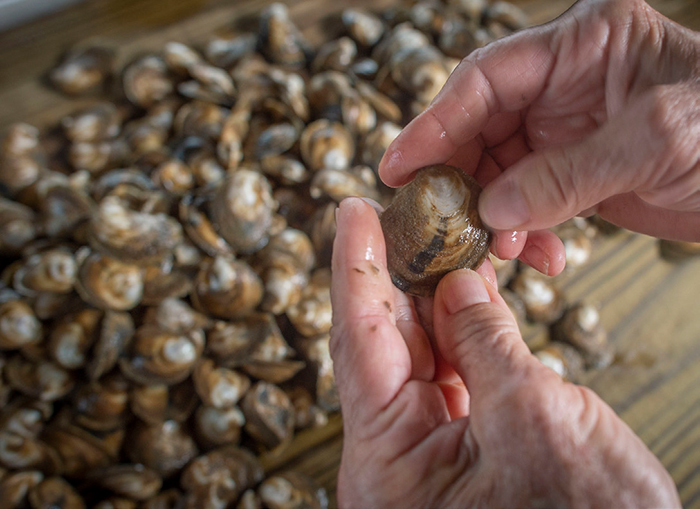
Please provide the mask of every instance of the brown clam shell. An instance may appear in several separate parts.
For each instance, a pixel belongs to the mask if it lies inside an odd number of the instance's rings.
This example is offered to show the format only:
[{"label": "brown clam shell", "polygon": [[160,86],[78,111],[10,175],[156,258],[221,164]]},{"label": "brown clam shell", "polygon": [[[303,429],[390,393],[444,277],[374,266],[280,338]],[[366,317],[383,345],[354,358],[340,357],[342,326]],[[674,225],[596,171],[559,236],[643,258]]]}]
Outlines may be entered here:
[{"label": "brown clam shell", "polygon": [[474,179],[457,168],[444,165],[433,165],[418,170],[415,179],[397,192],[393,201],[382,214],[380,219],[386,242],[388,268],[393,282],[398,288],[406,293],[423,296],[433,295],[439,281],[447,273],[453,270],[464,268],[474,269],[481,265],[488,253],[492,234],[484,227],[478,214],[477,207],[480,188]]}]

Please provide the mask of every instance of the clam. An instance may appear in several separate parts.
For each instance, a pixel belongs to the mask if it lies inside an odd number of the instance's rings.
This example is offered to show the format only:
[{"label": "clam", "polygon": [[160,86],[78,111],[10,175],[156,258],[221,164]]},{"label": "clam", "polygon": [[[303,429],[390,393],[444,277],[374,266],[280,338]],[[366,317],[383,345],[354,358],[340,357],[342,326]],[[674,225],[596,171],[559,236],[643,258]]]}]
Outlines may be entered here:
[{"label": "clam", "polygon": [[229,177],[222,183],[217,191],[211,207],[211,215],[214,223],[222,237],[238,252],[245,254],[251,254],[263,247],[267,243],[273,213],[278,206],[272,196],[272,189],[269,182],[264,175],[257,172],[245,169],[240,169]]},{"label": "clam", "polygon": [[130,407],[133,413],[144,422],[154,425],[170,420],[178,422],[184,422],[189,418],[199,401],[191,381],[187,380],[181,383],[171,386],[164,384],[153,384],[132,387],[130,398]]},{"label": "clam", "polygon": [[201,210],[207,202],[207,195],[188,194],[181,199],[178,210],[180,221],[189,238],[197,247],[210,256],[225,255],[233,255],[233,249],[217,231],[205,213]]},{"label": "clam", "polygon": [[441,27],[439,35],[439,47],[448,56],[461,59],[465,57],[480,45],[475,35],[475,30],[466,22],[458,18],[451,18],[445,20]]},{"label": "clam", "polygon": [[396,123],[401,121],[402,117],[402,112],[398,105],[390,98],[376,89],[370,84],[363,81],[357,81],[355,85],[358,92],[363,99],[376,111],[377,115],[387,121]]},{"label": "clam", "polygon": [[172,41],[165,44],[163,48],[163,59],[169,69],[178,74],[185,75],[189,73],[190,68],[203,61],[201,55],[190,47],[181,43]]},{"label": "clam", "polygon": [[341,109],[342,121],[352,133],[356,134],[363,135],[372,130],[377,125],[377,115],[371,104],[357,92],[353,91],[344,95],[341,100]]},{"label": "clam", "polygon": [[119,360],[120,368],[126,377],[138,383],[145,384],[162,384],[172,385],[185,380],[192,372],[202,352],[204,345],[204,333],[199,329],[194,329],[182,334],[175,334],[162,329],[154,325],[147,324],[137,328],[129,354]]},{"label": "clam", "polygon": [[132,462],[142,464],[162,476],[167,477],[177,472],[186,465],[197,455],[198,449],[193,440],[179,424],[171,419],[155,425],[138,424],[132,429],[127,441],[126,454]]},{"label": "clam", "polygon": [[120,133],[122,119],[119,111],[113,103],[104,102],[65,117],[61,121],[61,125],[67,138],[74,142],[94,142],[115,137]]},{"label": "clam", "polygon": [[59,320],[57,324],[52,328],[49,336],[48,351],[57,364],[66,369],[77,369],[84,366],[87,360],[89,350],[95,338],[102,315],[100,311],[92,309],[85,309],[73,314],[69,315]]},{"label": "clam", "polygon": [[255,313],[242,320],[231,322],[217,322],[208,333],[207,352],[222,365],[227,367],[236,368],[252,361],[279,361],[291,356],[294,352],[286,341],[273,315],[266,313]]},{"label": "clam", "polygon": [[542,275],[533,269],[527,269],[520,272],[511,283],[511,288],[522,300],[525,306],[528,318],[535,322],[541,322],[547,324],[553,323],[562,316],[566,304],[563,296],[559,290],[555,287],[547,277]]},{"label": "clam", "polygon": [[351,67],[350,70],[354,75],[360,78],[367,80],[372,80],[376,77],[378,70],[378,65],[376,61],[368,57],[364,57],[356,60]]},{"label": "clam", "polygon": [[607,333],[600,320],[600,314],[597,306],[587,303],[579,303],[567,310],[560,322],[556,325],[555,332],[557,338],[574,346],[582,353],[586,366],[599,369],[608,366],[613,360],[613,352],[608,342]]},{"label": "clam", "polygon": [[36,398],[42,401],[56,401],[67,395],[73,388],[75,381],[69,372],[54,363],[44,360],[34,362],[17,355],[8,359],[4,372],[5,379],[12,388],[30,397]]},{"label": "clam", "polygon": [[326,266],[330,265],[333,244],[336,232],[336,221],[335,217],[338,206],[335,202],[330,202],[316,211],[311,217],[309,221],[308,228],[309,234],[313,244],[319,266]]},{"label": "clam", "polygon": [[204,52],[206,59],[214,65],[223,68],[229,68],[233,66],[244,57],[254,53],[258,40],[257,34],[250,33],[229,37],[215,37],[209,40],[205,48]]},{"label": "clam", "polygon": [[157,186],[173,194],[181,195],[192,189],[195,184],[195,179],[192,170],[183,162],[177,159],[168,159],[157,166],[152,172],[151,177]]},{"label": "clam", "polygon": [[148,259],[159,259],[170,253],[175,246],[182,240],[182,228],[175,219],[165,214],[144,212],[132,209],[127,201],[116,196],[107,196],[101,200],[96,215],[91,219],[90,232],[90,242],[93,248],[118,258],[122,261],[144,261]]},{"label": "clam", "polygon": [[484,17],[487,21],[495,21],[502,24],[509,29],[513,31],[528,27],[531,24],[528,17],[523,10],[516,5],[512,3],[504,1],[495,1],[488,6],[484,12]]},{"label": "clam", "polygon": [[261,160],[267,157],[273,157],[287,152],[297,141],[299,134],[296,128],[290,123],[284,122],[272,125],[260,133],[256,140],[255,151],[255,159]]},{"label": "clam", "polygon": [[47,447],[39,440],[34,436],[25,436],[9,431],[0,431],[0,465],[10,469],[15,469],[46,468]]},{"label": "clam", "polygon": [[61,174],[46,175],[36,182],[35,188],[38,202],[37,207],[40,213],[39,220],[44,232],[50,237],[55,238],[75,236],[76,231],[82,228],[89,220],[93,213],[95,205],[93,201],[82,186],[78,186],[72,181]]},{"label": "clam", "polygon": [[150,498],[158,493],[162,485],[162,479],[155,471],[140,464],[123,464],[108,467],[94,472],[91,476],[99,486],[116,494],[136,500],[145,500]]},{"label": "clam", "polygon": [[208,259],[204,261],[196,277],[191,297],[195,308],[219,318],[229,319],[243,317],[251,313],[261,302],[263,295],[263,288],[261,280],[248,264],[230,257],[218,256],[213,259]]},{"label": "clam", "polygon": [[327,509],[329,503],[326,491],[308,476],[294,471],[284,471],[267,478],[262,482],[257,491],[263,503],[270,509],[293,509],[301,507],[312,509]]},{"label": "clam", "polygon": [[13,195],[25,189],[37,180],[45,170],[45,158],[38,144],[39,131],[34,127],[28,124],[19,123],[11,125],[0,147],[0,183]]},{"label": "clam", "polygon": [[330,336],[327,332],[311,338],[304,338],[299,341],[298,345],[303,355],[309,362],[313,369],[315,380],[315,392],[317,404],[323,409],[327,411],[336,411],[340,409],[340,405],[335,378],[332,359],[330,353]]},{"label": "clam", "polygon": [[174,84],[168,73],[168,68],[163,59],[155,55],[147,55],[130,64],[125,70],[123,76],[123,88],[128,99],[134,104],[144,108],[148,108],[168,97],[174,90]]},{"label": "clam", "polygon": [[323,45],[318,51],[312,63],[312,70],[315,74],[324,71],[331,70],[345,72],[353,62],[357,54],[357,46],[351,38],[347,37],[341,37]]},{"label": "clam", "polygon": [[79,387],[73,398],[74,422],[78,425],[95,432],[108,431],[123,426],[128,414],[129,383],[122,377],[115,374]]},{"label": "clam", "polygon": [[441,278],[450,271],[463,268],[477,269],[488,255],[491,238],[491,234],[483,225],[479,217],[477,207],[480,188],[474,179],[457,168],[443,165],[435,165],[418,170],[415,179],[397,192],[393,200],[381,216],[381,224],[386,242],[388,268],[393,282],[400,290],[416,295],[428,296],[433,294]]},{"label": "clam", "polygon": [[[121,445],[123,434],[122,430],[109,434],[104,434],[99,438],[74,425],[56,423],[45,431],[41,438],[54,450],[57,457],[56,469],[64,475],[71,477],[83,476],[94,469],[107,466],[116,459],[116,453]],[[107,440],[112,440],[113,444],[108,443]]]},{"label": "clam", "polygon": [[0,350],[12,350],[19,349],[31,344],[41,341],[43,334],[43,328],[41,323],[37,318],[32,309],[24,300],[10,300],[0,304]]},{"label": "clam", "polygon": [[345,9],[342,14],[342,21],[351,37],[363,48],[371,48],[379,41],[384,34],[385,30],[385,26],[381,19],[375,15],[364,10],[350,9]]},{"label": "clam", "polygon": [[308,89],[308,95],[309,105],[314,116],[318,118],[323,118],[335,122],[340,122],[342,119],[342,99],[347,95],[353,93],[351,81],[348,75],[342,73],[337,71],[326,71],[315,75],[311,78]]},{"label": "clam", "polygon": [[29,256],[19,269],[14,274],[14,283],[15,289],[21,288],[36,292],[68,293],[72,291],[77,275],[77,265],[73,253],[66,249],[54,248]]},{"label": "clam", "polygon": [[233,104],[236,91],[235,86],[231,77],[225,70],[208,64],[203,62],[196,62],[189,66],[188,71],[193,80],[180,83],[177,87],[179,93],[185,97],[212,102],[220,105],[229,106]]},{"label": "clam", "polygon": [[190,275],[174,267],[169,263],[149,264],[144,269],[144,289],[141,304],[148,305],[157,305],[163,300],[169,298],[180,298],[184,297],[190,293],[192,286]]},{"label": "clam", "polygon": [[0,197],[0,254],[5,256],[18,253],[24,246],[33,240],[37,236],[37,232],[35,216],[33,210],[25,206]]},{"label": "clam", "polygon": [[277,315],[283,313],[292,305],[296,304],[301,297],[302,290],[308,282],[308,273],[315,263],[315,257],[311,241],[306,234],[297,229],[287,228],[277,235],[272,237],[270,242],[259,254],[256,261],[265,287],[265,293],[262,303],[262,309]]},{"label": "clam", "polygon": [[220,367],[216,367],[214,361],[206,359],[197,364],[192,377],[197,393],[204,404],[215,408],[222,409],[233,407],[250,387],[250,380],[246,376],[231,369]]},{"label": "clam", "polygon": [[259,29],[261,46],[264,55],[274,63],[291,67],[301,67],[307,62],[308,45],[296,27],[290,20],[287,7],[281,3],[273,3],[261,12]]},{"label": "clam", "polygon": [[83,170],[87,171],[93,174],[99,174],[109,169],[118,167],[123,164],[126,164],[129,156],[129,147],[124,140],[118,138],[114,139],[93,142],[76,142],[69,146],[68,159],[73,169],[78,171]]},{"label": "clam", "polygon": [[184,138],[190,136],[212,141],[218,139],[221,134],[228,112],[227,110],[212,102],[198,100],[183,104],[177,111],[173,124],[173,128],[176,135]]},{"label": "clam", "polygon": [[380,161],[388,147],[398,135],[401,131],[401,127],[395,123],[387,121],[380,124],[372,131],[365,136],[361,156],[362,162],[374,169],[377,169]]},{"label": "clam", "polygon": [[244,428],[247,433],[255,439],[264,447],[272,450],[284,448],[292,440],[294,425],[294,411],[290,400],[284,391],[277,386],[260,380],[247,392],[242,401],[241,407],[246,420]]},{"label": "clam", "polygon": [[580,353],[572,346],[558,341],[553,341],[545,347],[534,354],[543,364],[553,370],[565,380],[575,383],[582,373],[584,363]]},{"label": "clam", "polygon": [[205,447],[212,447],[229,444],[237,444],[240,440],[241,430],[245,422],[244,416],[241,410],[237,407],[223,409],[202,405],[195,411],[194,420],[198,441]]},{"label": "clam", "polygon": [[355,152],[355,146],[352,135],[342,124],[324,119],[320,119],[308,125],[301,135],[300,144],[301,155],[305,163],[313,172],[325,168],[340,170],[348,168],[353,160]]},{"label": "clam", "polygon": [[700,242],[689,242],[666,240],[659,240],[659,250],[663,258],[670,261],[680,261],[689,258],[700,256]]},{"label": "clam", "polygon": [[32,470],[26,470],[17,472],[9,473],[0,480],[0,498],[7,509],[18,509],[25,506],[26,497],[30,489],[37,485],[45,478],[43,472]]},{"label": "clam", "polygon": [[235,170],[243,158],[243,143],[250,130],[250,125],[252,110],[246,105],[241,105],[237,104],[222,124],[220,136],[216,148],[216,152],[220,162],[227,170]]},{"label": "clam", "polygon": [[309,172],[305,166],[299,161],[293,157],[282,155],[276,156],[267,156],[260,161],[261,169],[263,173],[278,181],[283,185],[292,185],[304,182],[309,179]]},{"label": "clam", "polygon": [[195,328],[209,328],[210,320],[205,316],[191,308],[185,301],[175,298],[165,298],[156,306],[148,309],[144,318],[144,323],[149,323],[154,324],[163,329],[176,334],[184,333]]},{"label": "clam", "polygon": [[348,171],[326,168],[317,172],[311,180],[309,192],[313,199],[329,198],[338,203],[347,197],[353,196],[360,197],[366,197],[375,200],[379,200],[379,194],[376,188],[367,184],[367,182],[357,175]]},{"label": "clam", "polygon": [[87,255],[80,265],[76,287],[77,291],[85,301],[94,306],[106,310],[124,311],[134,308],[141,300],[143,293],[143,275],[141,270],[138,266],[122,262],[116,259],[95,253]]},{"label": "clam", "polygon": [[89,380],[96,380],[109,371],[116,365],[118,359],[130,344],[134,331],[133,319],[129,313],[109,310],[104,313],[96,339],[92,348],[90,357],[85,368]]},{"label": "clam", "polygon": [[408,50],[403,49],[392,57],[389,64],[391,71],[391,77],[396,84],[416,100],[426,104],[430,102],[443,87],[449,76],[449,72],[444,63],[444,55],[433,46],[427,45]]},{"label": "clam", "polygon": [[330,295],[330,269],[322,268],[313,272],[310,278],[309,285],[305,287],[298,302],[287,309],[286,314],[296,330],[305,337],[309,337],[328,332],[331,326],[331,317],[332,313]]},{"label": "clam", "polygon": [[306,388],[299,386],[294,386],[286,390],[294,408],[295,418],[295,429],[315,428],[325,426],[328,422],[328,413],[315,404],[315,398]]},{"label": "clam", "polygon": [[264,473],[263,469],[254,455],[244,449],[233,446],[224,446],[196,458],[185,468],[180,479],[180,484],[185,491],[188,503],[187,507],[230,507],[246,489],[254,487],[263,479]]},{"label": "clam", "polygon": [[115,51],[102,47],[75,48],[66,54],[60,64],[50,72],[49,79],[56,88],[67,95],[81,95],[97,91],[105,85],[106,81],[110,78],[115,57]]},{"label": "clam", "polygon": [[28,493],[28,499],[32,509],[52,509],[56,508],[65,509],[84,509],[87,507],[83,498],[74,487],[61,477],[48,477],[30,489]]}]

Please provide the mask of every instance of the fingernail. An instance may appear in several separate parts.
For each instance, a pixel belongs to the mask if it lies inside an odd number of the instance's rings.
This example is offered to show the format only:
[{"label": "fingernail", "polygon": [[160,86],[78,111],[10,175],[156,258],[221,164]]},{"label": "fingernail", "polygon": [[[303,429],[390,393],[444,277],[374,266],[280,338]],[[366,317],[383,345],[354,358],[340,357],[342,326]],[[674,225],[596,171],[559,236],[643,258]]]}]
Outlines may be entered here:
[{"label": "fingernail", "polygon": [[504,179],[493,183],[485,188],[479,199],[479,212],[482,219],[490,228],[501,230],[516,230],[529,220],[531,216],[526,202],[520,190],[512,180]]},{"label": "fingernail", "polygon": [[382,213],[384,209],[378,202],[370,198],[365,197],[361,197],[361,199],[369,205],[376,211],[378,215]]},{"label": "fingernail", "polygon": [[453,314],[474,305],[491,301],[491,299],[483,279],[474,271],[467,269],[462,269],[451,273],[446,276],[442,290],[442,295],[444,303],[448,313]]}]

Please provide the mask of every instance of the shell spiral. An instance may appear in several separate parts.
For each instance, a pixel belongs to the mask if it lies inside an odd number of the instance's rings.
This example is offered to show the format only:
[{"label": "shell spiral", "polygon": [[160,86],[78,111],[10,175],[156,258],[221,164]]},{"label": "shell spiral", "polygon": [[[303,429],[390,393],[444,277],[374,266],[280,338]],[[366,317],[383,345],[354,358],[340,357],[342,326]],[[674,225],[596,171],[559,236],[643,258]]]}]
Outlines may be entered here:
[{"label": "shell spiral", "polygon": [[400,290],[413,295],[432,296],[441,278],[450,271],[462,268],[476,269],[484,260],[489,250],[491,235],[480,220],[477,207],[480,188],[474,179],[457,168],[445,165],[434,165],[419,169],[414,180],[398,190],[392,202],[382,214],[380,220],[385,237],[388,267],[393,282]]}]

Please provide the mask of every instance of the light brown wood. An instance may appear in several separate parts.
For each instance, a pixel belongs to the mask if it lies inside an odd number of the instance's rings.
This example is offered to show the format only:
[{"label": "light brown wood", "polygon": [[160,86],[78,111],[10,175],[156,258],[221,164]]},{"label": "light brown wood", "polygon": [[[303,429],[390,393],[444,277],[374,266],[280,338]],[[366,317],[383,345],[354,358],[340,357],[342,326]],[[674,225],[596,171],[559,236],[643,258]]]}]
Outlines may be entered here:
[{"label": "light brown wood", "polygon": [[[697,293],[700,286],[700,259],[674,265],[659,258],[655,239],[626,232],[607,238],[597,245],[593,260],[579,271],[565,275],[558,281],[569,300],[591,299],[602,304],[602,317],[618,355],[615,363],[605,370],[588,373],[584,381],[612,406],[668,468],[678,486],[685,508],[700,508],[700,306]],[[121,63],[141,52],[160,48],[165,41],[174,40],[200,44],[215,32],[235,30],[254,21],[254,14],[270,1],[248,0],[91,0],[63,12],[0,34],[0,132],[10,123],[22,120],[42,126],[52,125],[62,115],[94,100],[69,100],[42,86],[41,79],[62,52],[73,44],[88,39],[118,47]],[[277,456],[263,456],[266,469],[295,468],[312,475],[328,489],[332,504],[342,445],[342,422],[337,415],[326,429],[301,433],[291,448]],[[366,4],[377,10],[393,3],[389,0],[355,0],[336,2],[329,0],[289,0],[292,15],[313,43],[335,35],[337,14],[343,7]],[[657,0],[650,3],[666,15],[692,29],[700,30],[700,3],[695,0]],[[519,0],[535,22],[546,22],[570,7],[572,0]],[[527,335],[544,334],[543,329],[527,328]]]}]

